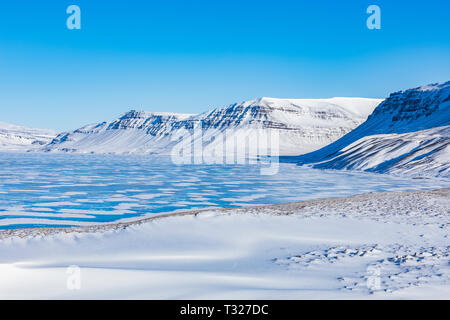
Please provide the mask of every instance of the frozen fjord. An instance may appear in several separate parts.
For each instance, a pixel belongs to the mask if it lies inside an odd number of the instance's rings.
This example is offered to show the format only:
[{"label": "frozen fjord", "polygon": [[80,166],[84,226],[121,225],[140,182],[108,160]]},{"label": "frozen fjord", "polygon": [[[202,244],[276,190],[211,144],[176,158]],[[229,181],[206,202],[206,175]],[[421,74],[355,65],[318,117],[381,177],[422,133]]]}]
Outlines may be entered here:
[{"label": "frozen fjord", "polygon": [[366,173],[318,170],[299,167],[293,164],[280,164],[279,173],[272,176],[260,175],[260,165],[173,165],[168,157],[56,154],[10,154],[0,154],[0,229],[8,229],[47,226],[78,226],[128,221],[164,213],[206,208],[221,208],[282,203],[303,200],[345,196],[359,193],[402,190],[431,189],[450,186],[448,179],[416,179]]}]

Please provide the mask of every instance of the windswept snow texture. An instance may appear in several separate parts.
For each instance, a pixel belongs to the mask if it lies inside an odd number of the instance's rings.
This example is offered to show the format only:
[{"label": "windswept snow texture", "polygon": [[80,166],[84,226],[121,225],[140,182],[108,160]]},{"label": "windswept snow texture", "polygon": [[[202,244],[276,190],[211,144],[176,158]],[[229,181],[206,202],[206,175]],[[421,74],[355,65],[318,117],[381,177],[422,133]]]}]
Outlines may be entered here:
[{"label": "windswept snow texture", "polygon": [[301,164],[312,164],[314,168],[348,169],[362,170],[385,173],[408,174],[414,176],[429,176],[450,177],[450,82],[416,88],[391,94],[385,101],[381,103],[363,124],[337,141],[315,152],[303,155],[293,160]]},{"label": "windswept snow texture", "polygon": [[[448,240],[450,223],[450,189],[445,190],[365,194],[346,198],[328,199],[264,207],[206,211],[195,215],[174,216],[152,220],[138,224],[82,228],[71,230],[46,229],[0,231],[0,299],[247,299],[450,299],[450,248]],[[67,283],[73,283],[74,266],[79,266],[79,290],[69,290]]]},{"label": "windswept snow texture", "polygon": [[[308,99],[288,99],[260,98],[253,100],[220,108],[197,115],[146,112],[142,111],[130,111],[115,121],[89,125],[74,131],[58,135],[44,150],[85,153],[114,153],[153,154],[168,155],[181,138],[194,133],[194,129],[202,128],[202,135],[195,135],[192,142],[196,145],[201,144],[205,153],[211,153],[215,149],[227,130],[227,139],[243,141],[252,135],[266,134],[271,130],[279,132],[280,155],[293,155],[313,151],[334,141],[361,124],[382,100],[376,99],[354,98]],[[259,154],[263,155],[274,152],[260,147]],[[255,140],[248,143],[254,144]]]},{"label": "windswept snow texture", "polygon": [[279,171],[276,175],[261,175],[259,165],[174,165],[168,157],[126,155],[94,155],[29,153],[25,154],[0,154],[0,229],[27,228],[41,226],[79,226],[129,221],[164,213],[209,208],[225,208],[242,206],[270,204],[303,200],[344,196],[362,192],[425,189],[440,187],[450,187],[450,180],[428,179],[415,179],[356,172],[341,172],[301,168],[293,164],[280,164]]},{"label": "windswept snow texture", "polygon": [[56,136],[56,132],[50,130],[40,129],[36,129],[0,122],[0,151],[23,151],[31,149],[35,149],[47,144]]}]

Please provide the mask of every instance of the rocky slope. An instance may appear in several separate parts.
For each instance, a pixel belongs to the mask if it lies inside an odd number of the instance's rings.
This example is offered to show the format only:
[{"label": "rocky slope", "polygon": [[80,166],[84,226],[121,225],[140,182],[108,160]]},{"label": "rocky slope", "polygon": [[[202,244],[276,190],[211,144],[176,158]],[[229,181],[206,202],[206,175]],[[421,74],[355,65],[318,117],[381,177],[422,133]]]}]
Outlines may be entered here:
[{"label": "rocky slope", "polygon": [[337,141],[319,150],[289,160],[319,168],[340,169],[352,169],[370,171],[382,173],[405,173],[417,176],[429,176],[450,177],[450,170],[450,82],[428,85],[391,94],[384,102],[379,105],[363,124]]}]

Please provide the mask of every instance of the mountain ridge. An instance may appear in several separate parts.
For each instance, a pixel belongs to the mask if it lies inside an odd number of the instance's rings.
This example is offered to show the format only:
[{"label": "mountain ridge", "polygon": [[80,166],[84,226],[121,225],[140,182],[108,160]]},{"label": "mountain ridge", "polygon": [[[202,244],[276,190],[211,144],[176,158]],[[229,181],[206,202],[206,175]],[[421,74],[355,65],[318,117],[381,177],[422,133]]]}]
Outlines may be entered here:
[{"label": "mountain ridge", "polygon": [[234,138],[243,139],[249,130],[259,133],[266,132],[270,129],[275,130],[281,134],[281,152],[292,154],[299,151],[308,151],[324,145],[338,138],[363,122],[368,115],[381,101],[380,99],[360,98],[300,99],[283,99],[264,97],[213,109],[199,114],[188,114],[166,113],[131,110],[115,120],[88,125],[71,132],[61,133],[43,149],[50,152],[58,151],[69,152],[96,153],[147,153],[168,154],[175,143],[172,138],[182,136],[184,131],[200,127],[204,132],[204,138],[202,142],[206,148],[216,148],[219,143],[213,141],[215,136],[222,134],[229,129],[235,130]]},{"label": "mountain ridge", "polygon": [[[300,165],[306,165],[322,169],[352,169],[384,173],[403,172],[415,175],[421,175],[422,166],[417,166],[414,170],[414,164],[418,164],[413,156],[426,158],[431,167],[435,165],[440,168],[433,171],[432,175],[445,177],[449,176],[448,164],[450,157],[450,140],[448,127],[450,123],[450,81],[413,88],[393,93],[379,105],[375,109],[365,122],[341,138],[327,146],[316,151],[286,160],[296,162]],[[436,135],[439,135],[439,142],[435,141]],[[429,142],[434,140],[436,144]]]}]

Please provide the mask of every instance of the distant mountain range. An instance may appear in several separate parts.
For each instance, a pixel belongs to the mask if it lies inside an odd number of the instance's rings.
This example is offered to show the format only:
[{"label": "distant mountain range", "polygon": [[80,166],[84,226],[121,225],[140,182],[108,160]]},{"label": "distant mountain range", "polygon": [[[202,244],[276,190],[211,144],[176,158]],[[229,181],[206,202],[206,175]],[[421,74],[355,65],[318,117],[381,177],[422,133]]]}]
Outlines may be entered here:
[{"label": "distant mountain range", "polygon": [[[293,155],[313,151],[334,141],[361,124],[382,100],[376,99],[354,98],[309,99],[286,99],[261,98],[216,109],[198,115],[136,111],[131,111],[116,120],[89,125],[74,131],[59,134],[52,142],[45,146],[44,151],[61,152],[133,154],[170,154],[173,147],[179,142],[180,138],[193,133],[195,128],[202,128],[202,135],[196,135],[192,138],[194,144],[201,143],[204,152],[220,147],[219,136],[227,134],[227,140],[236,139],[240,142],[252,133],[264,134],[271,130],[279,134],[280,154]],[[267,150],[261,149],[259,154],[265,154]]]},{"label": "distant mountain range", "polygon": [[443,83],[429,85],[394,93],[379,105],[363,124],[333,143],[321,149],[314,152],[287,159],[302,165],[309,165],[315,168],[328,169],[345,169],[362,170],[381,173],[405,173],[415,176],[422,176],[426,175],[444,177],[450,177],[450,81]]},{"label": "distant mountain range", "polygon": [[[252,133],[262,134],[273,130],[279,135],[279,152],[283,160],[322,169],[361,170],[382,173],[399,173],[420,176],[450,177],[450,81],[392,93],[386,100],[359,98],[298,99],[260,98],[219,108],[200,114],[184,114],[131,111],[112,121],[88,125],[74,131],[57,134],[49,130],[33,129],[0,123],[0,150],[90,153],[139,154],[168,155],[178,142],[200,127],[202,134],[190,136],[194,145],[201,145],[205,153],[220,148],[220,140],[226,136],[226,140],[242,141]],[[269,151],[259,149],[261,156]],[[257,142],[249,141],[251,145]]]},{"label": "distant mountain range", "polygon": [[51,130],[39,129],[35,129],[22,126],[14,125],[0,122],[0,150],[16,151],[33,150],[38,149],[47,144],[51,142],[57,133]]}]

